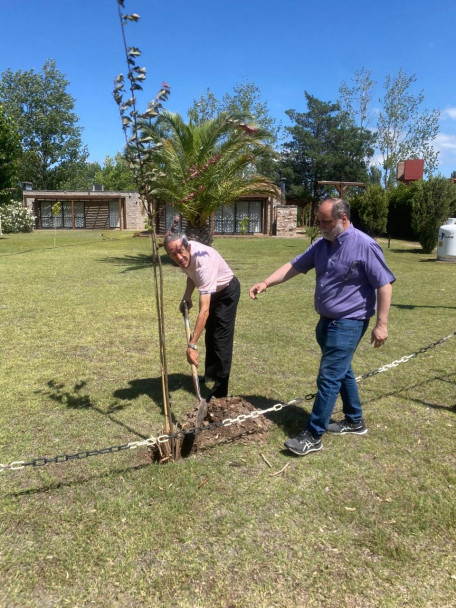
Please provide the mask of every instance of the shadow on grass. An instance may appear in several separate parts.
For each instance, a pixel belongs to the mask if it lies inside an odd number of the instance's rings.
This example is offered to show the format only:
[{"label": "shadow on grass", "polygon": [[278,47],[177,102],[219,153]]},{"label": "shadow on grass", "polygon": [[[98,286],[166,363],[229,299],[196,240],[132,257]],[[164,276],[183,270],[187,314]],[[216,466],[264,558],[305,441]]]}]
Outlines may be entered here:
[{"label": "shadow on grass", "polygon": [[392,253],[401,254],[408,254],[410,253],[415,254],[420,254],[425,255],[422,249],[420,248],[400,249],[392,248],[388,251],[391,251]]},{"label": "shadow on grass", "polygon": [[[416,403],[432,409],[437,409],[444,410],[456,413],[456,403],[452,404],[438,404],[426,401],[422,399],[412,397],[412,400]],[[438,381],[449,384],[452,386],[456,387],[456,380],[452,380],[451,376],[447,377],[436,376],[432,378],[427,382]],[[416,386],[421,386],[421,384],[425,384],[427,383],[422,383]]]},{"label": "shadow on grass", "polygon": [[423,305],[405,304],[401,304],[393,303],[392,302],[391,307],[395,307],[401,309],[408,310],[412,310],[416,308],[435,309],[456,309],[456,306],[449,306],[427,305]]},{"label": "shadow on grass", "polygon": [[35,391],[38,394],[42,394],[65,407],[72,409],[88,409],[108,418],[109,420],[130,432],[143,439],[148,437],[119,420],[113,415],[116,411],[120,411],[126,408],[128,404],[122,404],[114,402],[105,409],[100,408],[93,403],[89,394],[83,391],[88,384],[83,380],[77,383],[72,388],[67,389],[63,383],[59,383],[55,380],[51,380],[47,382],[47,389]]},{"label": "shadow on grass", "polygon": [[[282,428],[285,433],[290,436],[294,436],[301,431],[306,428],[310,415],[310,411],[312,407],[313,401],[304,401],[299,405],[289,405],[277,412],[272,412],[264,415],[276,425]],[[257,409],[267,409],[280,402],[278,401],[255,395],[244,395],[243,398],[250,403]]]},{"label": "shadow on grass", "polygon": [[[125,267],[122,273],[130,272],[152,267],[154,258],[152,254],[139,254],[135,255],[128,255],[121,257],[108,257],[100,259],[98,261],[111,264],[117,266]],[[178,266],[165,254],[161,254],[160,257],[162,266]]]},{"label": "shadow on grass", "polygon": [[[453,386],[456,386],[456,380],[450,379],[456,375],[451,373],[448,377],[434,376],[427,379],[421,382],[398,387],[397,390],[393,390],[384,393],[379,397],[373,398],[375,399],[364,400],[364,405],[374,402],[379,398],[385,398],[399,396],[404,392],[410,391],[414,389],[421,389],[436,381],[447,383]],[[432,409],[443,410],[456,414],[456,404],[438,403],[426,401],[422,399],[409,396],[408,399],[418,404]]]},{"label": "shadow on grass", "polygon": [[[129,387],[115,390],[112,396],[116,399],[132,401],[143,395],[145,395],[155,402],[162,404],[163,399],[162,392],[162,377],[141,378],[128,381]],[[182,389],[189,393],[193,402],[196,398],[193,388],[192,378],[188,375],[182,374],[168,374],[168,387],[170,393]],[[202,398],[206,397],[209,391],[204,385],[200,386]],[[163,405],[161,405],[161,413],[164,414]],[[177,422],[173,416],[173,423]]]},{"label": "shadow on grass", "polygon": [[105,479],[117,475],[123,475],[133,471],[137,471],[150,466],[150,463],[144,463],[133,466],[113,469],[99,475],[93,474],[86,477],[64,482],[58,481],[48,482],[39,487],[29,488],[9,493],[2,495],[3,497],[8,498],[27,496],[37,495],[64,488],[69,488],[82,485],[97,479]]}]

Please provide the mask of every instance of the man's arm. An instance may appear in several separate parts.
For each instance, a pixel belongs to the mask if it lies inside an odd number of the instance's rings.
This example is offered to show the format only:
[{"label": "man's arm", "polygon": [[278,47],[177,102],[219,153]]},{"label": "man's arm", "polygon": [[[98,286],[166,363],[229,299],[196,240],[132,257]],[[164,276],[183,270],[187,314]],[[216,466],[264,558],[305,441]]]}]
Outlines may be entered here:
[{"label": "man's arm", "polygon": [[257,299],[257,295],[265,291],[269,287],[282,283],[296,276],[299,272],[295,270],[291,263],[286,263],[281,267],[274,272],[265,280],[257,284],[250,288],[249,294],[252,299]]},{"label": "man's arm", "polygon": [[[200,294],[199,301],[199,312],[197,317],[193,334],[191,339],[193,344],[197,344],[198,341],[205,328],[208,316],[209,316],[209,311],[211,296],[210,294]],[[189,363],[198,366],[198,351],[187,347],[187,359]]]},{"label": "man's arm", "polygon": [[372,331],[371,338],[371,343],[377,348],[384,344],[388,336],[388,331],[387,327],[389,310],[391,305],[392,291],[392,287],[391,283],[387,283],[387,284],[377,289],[377,321],[375,326]]},{"label": "man's arm", "polygon": [[184,302],[186,302],[188,310],[193,306],[192,299],[192,295],[195,288],[195,285],[191,279],[187,276],[186,289],[182,299],[179,305],[179,309],[182,314],[184,314]]}]

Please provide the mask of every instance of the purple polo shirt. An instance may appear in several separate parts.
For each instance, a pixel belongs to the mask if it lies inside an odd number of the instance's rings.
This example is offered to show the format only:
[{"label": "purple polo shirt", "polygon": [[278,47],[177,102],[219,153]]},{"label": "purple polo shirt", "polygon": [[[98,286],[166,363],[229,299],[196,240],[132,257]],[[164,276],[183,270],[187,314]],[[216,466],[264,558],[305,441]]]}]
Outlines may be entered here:
[{"label": "purple polo shirt", "polygon": [[316,269],[315,309],[320,315],[334,319],[349,318],[364,320],[374,315],[376,304],[376,289],[395,281],[395,277],[386,264],[381,247],[371,237],[355,228],[350,224],[349,228],[336,238],[333,247],[325,238],[320,238],[302,254],[294,258],[291,263],[294,269],[305,274],[311,269]]}]

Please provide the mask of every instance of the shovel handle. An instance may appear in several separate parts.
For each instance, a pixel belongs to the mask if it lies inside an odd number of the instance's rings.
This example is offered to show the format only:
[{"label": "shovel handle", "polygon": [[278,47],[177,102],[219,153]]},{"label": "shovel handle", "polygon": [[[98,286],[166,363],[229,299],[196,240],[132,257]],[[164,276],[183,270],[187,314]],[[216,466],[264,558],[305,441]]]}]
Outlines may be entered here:
[{"label": "shovel handle", "polygon": [[[193,383],[196,395],[200,402],[202,401],[199,384],[198,374],[197,367],[193,364],[191,364],[191,368]],[[185,327],[186,333],[187,343],[191,343],[191,335],[192,337],[190,326],[188,314],[188,307],[186,301],[183,301],[184,315]]]},{"label": "shovel handle", "polygon": [[184,318],[186,334],[187,339],[187,343],[190,343],[191,339],[191,332],[188,313],[188,309],[187,302],[183,299]]}]

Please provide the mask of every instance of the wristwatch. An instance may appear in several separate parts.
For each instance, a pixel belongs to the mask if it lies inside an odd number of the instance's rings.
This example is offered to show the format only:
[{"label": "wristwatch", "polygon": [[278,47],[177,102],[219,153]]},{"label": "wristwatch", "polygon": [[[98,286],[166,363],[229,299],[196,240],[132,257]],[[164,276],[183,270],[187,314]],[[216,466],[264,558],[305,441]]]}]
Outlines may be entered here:
[{"label": "wristwatch", "polygon": [[194,350],[198,350],[198,346],[195,344],[190,344],[189,342],[188,347],[189,348],[190,348]]}]

